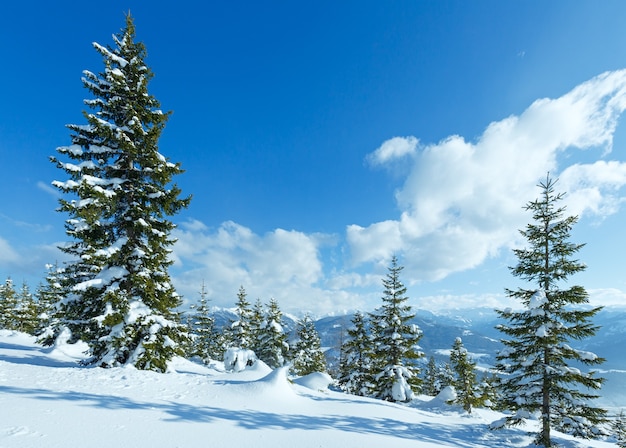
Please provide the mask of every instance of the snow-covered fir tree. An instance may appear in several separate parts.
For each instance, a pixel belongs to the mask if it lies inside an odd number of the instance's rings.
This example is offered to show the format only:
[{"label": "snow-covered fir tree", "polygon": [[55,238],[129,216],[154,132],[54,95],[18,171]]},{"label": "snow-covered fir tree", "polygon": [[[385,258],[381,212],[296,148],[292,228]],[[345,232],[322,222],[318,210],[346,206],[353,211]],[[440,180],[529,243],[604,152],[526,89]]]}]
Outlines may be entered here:
[{"label": "snow-covered fir tree", "polygon": [[316,372],[327,372],[326,360],[321,347],[321,340],[311,317],[307,314],[302,319],[298,321],[296,329],[296,340],[292,348],[290,356],[293,364],[291,371],[296,375],[303,376]]},{"label": "snow-covered fir tree", "polygon": [[626,448],[626,416],[622,409],[619,414],[611,423],[610,427],[614,437],[616,441],[616,445],[621,448]]},{"label": "snow-covered fir tree", "polygon": [[453,383],[457,394],[456,403],[462,406],[464,410],[470,413],[474,407],[482,405],[482,400],[478,388],[475,369],[476,365],[469,355],[462,342],[461,338],[457,337],[453,345],[450,356],[450,364],[455,376]]},{"label": "snow-covered fir tree", "polygon": [[245,349],[252,349],[253,343],[253,336],[251,332],[250,324],[252,313],[251,303],[247,299],[247,294],[244,287],[241,285],[237,294],[237,299],[235,311],[237,318],[228,327],[224,328],[224,336],[226,340],[226,345],[229,347]]},{"label": "snow-covered fir tree", "polygon": [[368,395],[373,387],[372,380],[372,367],[373,345],[370,335],[369,322],[362,312],[357,311],[352,318],[352,327],[347,330],[348,337],[342,346],[342,357],[340,367],[340,374],[338,380],[340,387],[349,394],[364,396]]},{"label": "snow-covered fir tree", "polygon": [[220,342],[220,336],[215,327],[215,320],[211,311],[204,281],[201,286],[200,297],[197,304],[193,309],[193,313],[190,318],[191,346],[190,355],[199,357],[206,365],[212,360],[220,358],[223,352]]},{"label": "snow-covered fir tree", "polygon": [[93,45],[103,58],[104,70],[97,74],[84,70],[83,84],[94,97],[84,101],[91,110],[84,113],[87,123],[69,125],[72,145],[58,148],[59,156],[51,160],[69,176],[69,180],[52,183],[68,197],[60,201],[60,211],[67,213],[66,234],[73,239],[61,249],[75,259],[66,265],[66,287],[69,293],[62,304],[64,323],[72,332],[71,341],[81,339],[89,345],[90,357],[85,363],[105,367],[130,364],[140,369],[166,371],[169,359],[182,352],[180,345],[185,340],[185,329],[176,310],[182,301],[171,283],[168,269],[172,262],[169,256],[174,240],[170,235],[175,226],[169,218],[188,205],[190,198],[180,199],[180,190],[172,181],[174,176],[182,173],[180,166],[167,160],[158,150],[158,141],[169,115],[161,111],[159,103],[148,91],[148,84],[153,75],[145,62],[146,50],[143,44],[135,41],[135,28],[131,16],[127,14],[125,27],[113,37],[114,46]]},{"label": "snow-covered fir tree", "polygon": [[258,343],[257,352],[257,356],[270,367],[275,368],[283,366],[289,355],[290,346],[287,341],[287,335],[284,330],[282,315],[278,302],[273,297],[267,304],[264,323],[262,324],[257,337]]},{"label": "snow-covered fir tree", "polygon": [[431,355],[424,371],[422,386],[421,391],[424,395],[434,396],[438,395],[445,385],[450,385],[448,384],[442,385],[441,378],[441,367],[437,363],[433,355],[432,357]]},{"label": "snow-covered fir tree", "polygon": [[4,329],[15,330],[17,325],[16,316],[18,305],[18,296],[13,282],[11,278],[7,278],[4,284],[0,286],[0,328]]},{"label": "snow-covered fir tree", "polygon": [[59,307],[63,299],[67,295],[61,284],[63,283],[64,270],[57,263],[46,265],[45,283],[39,285],[35,294],[36,294],[40,309],[39,321],[35,334],[38,338],[38,342],[46,346],[51,345],[60,331],[61,321],[61,316],[59,312]]},{"label": "snow-covered fir tree", "polygon": [[454,378],[455,378],[453,370],[448,362],[443,363],[438,365],[438,369],[437,382],[440,388],[440,391],[444,389],[445,387],[454,385]]},{"label": "snow-covered fir tree", "polygon": [[532,212],[533,222],[520,232],[527,242],[527,248],[513,250],[519,263],[511,269],[513,275],[529,282],[530,287],[507,291],[508,296],[521,301],[524,307],[522,311],[498,310],[498,314],[508,322],[497,326],[508,338],[501,340],[505,347],[497,356],[497,367],[503,376],[500,385],[504,407],[514,412],[500,424],[518,425],[531,415],[537,415],[541,424],[536,440],[538,444],[547,447],[551,446],[551,427],[585,438],[592,438],[601,433],[600,425],[605,422],[606,410],[594,406],[590,401],[598,396],[592,392],[600,388],[604,380],[592,372],[583,372],[578,368],[582,365],[598,365],[604,361],[595,354],[570,347],[570,342],[594,336],[598,328],[591,320],[600,309],[588,307],[588,294],[582,286],[564,286],[569,277],[585,269],[585,265],[573,257],[583,245],[569,242],[570,232],[577,220],[576,216],[563,217],[565,208],[558,205],[564,195],[554,191],[556,181],[549,176],[538,185],[541,190],[540,198],[528,203],[526,209]]},{"label": "snow-covered fir tree", "polygon": [[482,406],[495,410],[501,410],[499,390],[498,388],[499,380],[496,374],[492,372],[484,373],[478,382],[478,392]]},{"label": "snow-covered fir tree", "polygon": [[39,324],[39,316],[41,312],[39,305],[32,293],[31,294],[30,288],[26,282],[23,282],[20,290],[17,296],[17,305],[14,318],[15,320],[15,330],[32,335],[34,335]]},{"label": "snow-covered fir tree", "polygon": [[261,343],[262,333],[262,329],[265,324],[265,310],[263,305],[260,299],[257,299],[252,307],[251,312],[249,325],[252,343],[252,348],[255,352],[259,352],[259,347],[263,344]]},{"label": "snow-covered fir tree", "polygon": [[387,276],[382,281],[384,288],[381,307],[374,311],[371,316],[374,349],[372,371],[374,388],[372,393],[374,397],[390,401],[408,401],[412,399],[420,386],[421,380],[416,361],[424,355],[418,346],[422,333],[418,326],[409,322],[416,316],[411,312],[411,306],[407,304],[406,289],[399,277],[403,267],[398,265],[397,258],[393,255]]}]

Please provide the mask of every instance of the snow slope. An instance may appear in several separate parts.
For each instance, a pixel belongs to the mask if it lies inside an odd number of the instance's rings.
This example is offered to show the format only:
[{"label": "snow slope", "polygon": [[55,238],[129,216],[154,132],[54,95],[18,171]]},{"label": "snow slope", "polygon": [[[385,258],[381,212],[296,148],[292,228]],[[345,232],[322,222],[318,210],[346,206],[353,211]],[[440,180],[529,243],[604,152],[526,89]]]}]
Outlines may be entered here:
[{"label": "snow slope", "polygon": [[[532,440],[525,428],[491,432],[486,426],[501,415],[491,411],[478,410],[470,416],[438,400],[418,399],[408,405],[393,404],[331,391],[325,388],[325,377],[318,375],[291,383],[285,369],[272,370],[262,364],[238,373],[222,372],[219,363],[209,368],[180,359],[172,364],[172,372],[165,374],[141,371],[129,367],[106,369],[77,367],[76,362],[81,356],[81,347],[66,345],[45,349],[35,344],[33,338],[23,334],[1,330],[0,335],[0,448],[44,447],[48,448],[129,446],[135,448],[228,446],[265,447],[359,447],[486,447],[495,448],[528,447]],[[556,441],[564,447],[603,447],[616,446],[607,442],[590,442],[557,435]]]}]

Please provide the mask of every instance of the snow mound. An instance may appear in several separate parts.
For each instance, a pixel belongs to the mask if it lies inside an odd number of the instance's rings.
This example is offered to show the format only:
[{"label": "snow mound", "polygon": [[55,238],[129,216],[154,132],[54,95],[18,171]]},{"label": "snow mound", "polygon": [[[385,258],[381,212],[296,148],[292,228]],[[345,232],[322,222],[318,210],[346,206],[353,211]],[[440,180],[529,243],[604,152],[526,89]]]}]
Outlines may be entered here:
[{"label": "snow mound", "polygon": [[292,388],[288,378],[289,366],[278,368],[272,371],[267,375],[255,381],[249,382],[239,385],[240,388],[249,396],[266,396],[272,400],[278,400],[281,398],[285,398],[292,397],[296,395]]},{"label": "snow mound", "polygon": [[433,412],[449,411],[451,409],[453,401],[457,398],[456,392],[453,386],[446,386],[441,390],[439,394],[430,400],[418,406],[420,408],[429,410]]},{"label": "snow mound", "polygon": [[440,393],[429,402],[432,404],[446,404],[450,402],[456,400],[457,396],[456,392],[453,386],[447,386],[442,389]]},{"label": "snow mound", "polygon": [[320,391],[324,391],[328,390],[329,385],[333,384],[333,379],[326,373],[319,372],[315,372],[295,379],[294,378],[293,382],[299,385],[312,390]]},{"label": "snow mound", "polygon": [[52,357],[61,360],[72,361],[72,360],[77,362],[85,358],[89,348],[87,344],[81,341],[71,344],[68,342],[71,337],[71,333],[69,329],[65,327],[55,340],[53,347],[47,352]]},{"label": "snow mound", "polygon": [[214,375],[220,372],[211,365],[203,365],[203,364],[191,361],[182,357],[175,357],[168,363],[167,373],[186,373],[204,375]]}]

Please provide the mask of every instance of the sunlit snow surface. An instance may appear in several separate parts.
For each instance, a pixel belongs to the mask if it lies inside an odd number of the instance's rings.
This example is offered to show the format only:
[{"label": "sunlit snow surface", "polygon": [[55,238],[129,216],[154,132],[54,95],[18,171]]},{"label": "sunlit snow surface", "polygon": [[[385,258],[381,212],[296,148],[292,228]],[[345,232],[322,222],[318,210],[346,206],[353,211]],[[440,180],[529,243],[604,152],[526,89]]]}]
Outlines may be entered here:
[{"label": "sunlit snow surface", "polygon": [[[503,415],[491,411],[477,410],[470,416],[449,405],[441,398],[419,397],[406,406],[343,394],[326,388],[327,377],[317,374],[301,379],[288,378],[286,369],[272,370],[260,362],[238,373],[224,372],[222,363],[216,363],[209,368],[179,358],[172,363],[170,373],[161,374],[128,368],[85,368],[75,366],[84,347],[61,344],[51,348],[43,348],[35,344],[33,338],[22,334],[0,330],[0,448],[31,447],[99,447],[126,446],[135,448],[233,446],[260,447],[394,447],[486,447],[495,448],[529,447],[533,439],[525,433],[535,426],[491,432],[486,426]],[[556,434],[555,441],[565,447],[615,447],[607,442],[590,442]]]}]

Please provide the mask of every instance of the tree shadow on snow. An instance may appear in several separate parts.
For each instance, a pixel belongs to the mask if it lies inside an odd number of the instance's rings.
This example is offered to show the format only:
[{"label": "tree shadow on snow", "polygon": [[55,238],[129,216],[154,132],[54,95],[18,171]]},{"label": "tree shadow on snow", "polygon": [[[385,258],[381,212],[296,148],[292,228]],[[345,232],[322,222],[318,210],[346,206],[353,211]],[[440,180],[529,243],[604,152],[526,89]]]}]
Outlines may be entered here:
[{"label": "tree shadow on snow", "polygon": [[[254,430],[271,429],[286,430],[295,429],[307,431],[338,431],[369,435],[379,435],[418,441],[437,442],[445,439],[448,446],[468,447],[468,440],[481,441],[492,448],[510,448],[511,437],[499,437],[489,432],[484,424],[478,423],[470,426],[448,425],[444,423],[420,422],[410,422],[381,417],[365,417],[341,415],[306,415],[291,413],[277,413],[246,409],[235,410],[216,407],[185,404],[170,401],[166,402],[143,402],[130,399],[126,397],[67,391],[62,392],[38,388],[24,388],[0,385],[0,393],[22,395],[33,399],[75,402],[81,406],[112,410],[129,409],[167,413],[169,418],[157,417],[159,421],[170,422],[178,422],[182,421],[209,424],[221,421],[231,421],[244,430]],[[362,403],[368,407],[372,404]]]},{"label": "tree shadow on snow", "polygon": [[0,349],[1,351],[8,350],[25,352],[24,356],[8,356],[0,352],[0,361],[3,361],[15,364],[24,364],[48,367],[78,367],[79,365],[77,361],[72,360],[64,361],[52,358],[47,354],[53,349],[46,349],[39,347],[26,345],[22,345],[0,342]]}]

